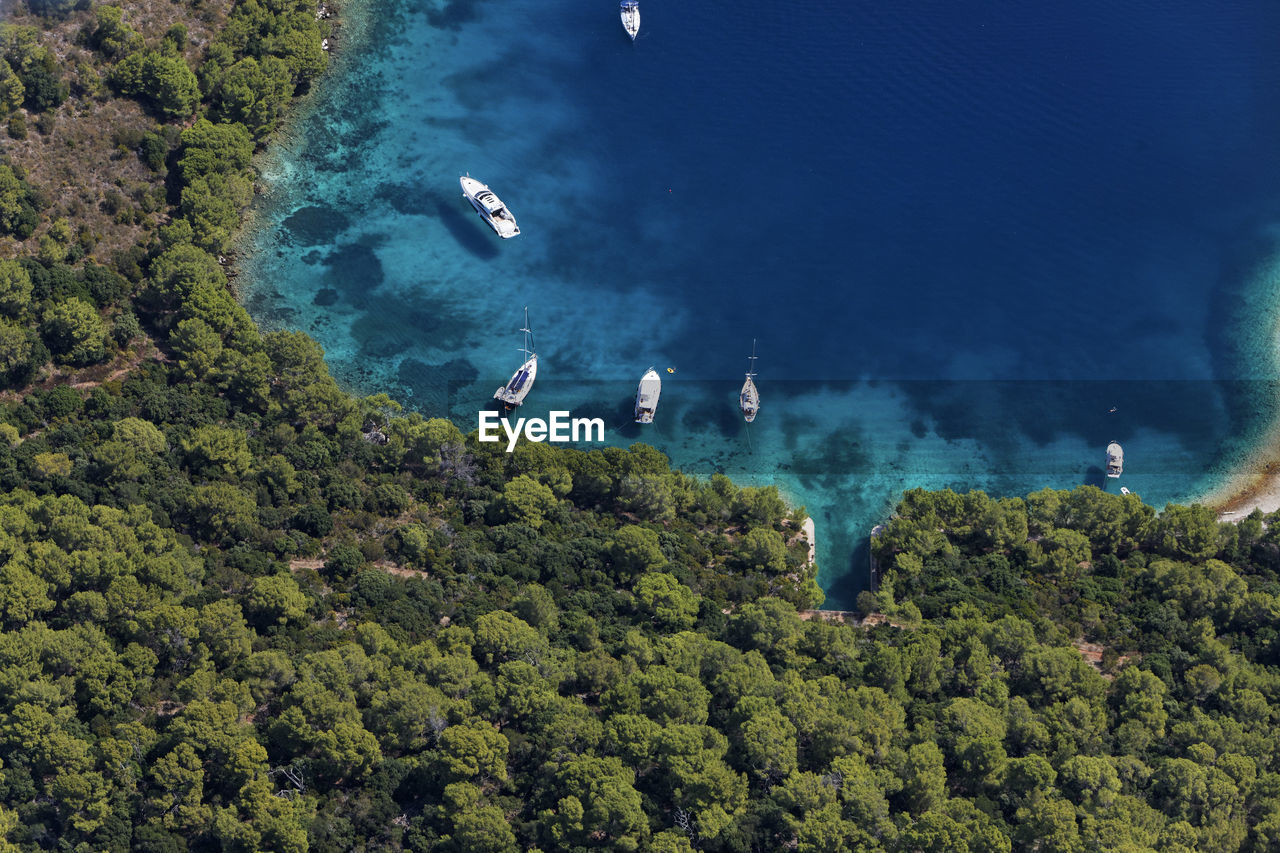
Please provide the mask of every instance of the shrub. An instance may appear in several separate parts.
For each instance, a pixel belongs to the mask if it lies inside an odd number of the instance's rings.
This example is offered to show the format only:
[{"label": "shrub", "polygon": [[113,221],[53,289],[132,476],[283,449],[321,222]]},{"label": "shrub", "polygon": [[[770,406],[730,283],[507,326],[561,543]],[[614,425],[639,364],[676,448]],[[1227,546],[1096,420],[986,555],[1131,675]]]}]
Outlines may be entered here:
[{"label": "shrub", "polygon": [[25,73],[20,75],[25,91],[24,105],[30,112],[38,113],[57,108],[65,101],[69,94],[69,88],[66,81],[57,76],[55,72],[47,68],[42,64],[33,64]]},{"label": "shrub", "polygon": [[41,334],[57,361],[76,366],[83,366],[102,360],[105,354],[106,333],[104,325],[96,310],[89,304],[77,298],[70,298],[55,303],[46,310],[41,327]]},{"label": "shrub", "polygon": [[142,37],[122,20],[123,14],[119,7],[105,5],[95,8],[96,27],[89,36],[88,43],[108,57],[117,59],[142,49],[143,45]]},{"label": "shrub", "polygon": [[175,118],[190,116],[199,101],[199,90],[195,75],[181,58],[151,52],[131,54],[117,64],[111,75],[111,81],[122,94],[142,99],[163,115]]},{"label": "shrub", "polygon": [[142,139],[138,148],[140,158],[148,167],[157,172],[163,168],[170,148],[168,142],[161,133],[152,132],[145,135]]},{"label": "shrub", "polygon": [[112,323],[111,334],[112,340],[120,347],[125,347],[132,340],[140,335],[142,331],[139,319],[132,311],[126,310],[115,317]]},{"label": "shrub", "polygon": [[20,107],[25,99],[25,87],[9,63],[4,59],[0,57],[0,118]]},{"label": "shrub", "polygon": [[46,416],[52,420],[64,418],[79,412],[83,406],[83,400],[78,392],[66,385],[58,385],[42,398]]},{"label": "shrub", "polygon": [[34,14],[46,17],[63,17],[73,11],[88,8],[89,4],[88,0],[27,0],[28,9]]},{"label": "shrub", "polygon": [[331,516],[323,506],[316,504],[307,504],[299,509],[291,519],[290,525],[294,528],[314,537],[323,537],[329,534],[333,528],[333,522]]},{"label": "shrub", "polygon": [[45,478],[56,476],[66,476],[70,474],[72,467],[72,462],[66,454],[58,452],[37,453],[33,459],[33,466],[36,473]]},{"label": "shrub", "polygon": [[324,566],[324,575],[333,580],[344,581],[354,575],[365,563],[365,558],[359,548],[349,545],[341,545],[332,549],[327,556]]}]

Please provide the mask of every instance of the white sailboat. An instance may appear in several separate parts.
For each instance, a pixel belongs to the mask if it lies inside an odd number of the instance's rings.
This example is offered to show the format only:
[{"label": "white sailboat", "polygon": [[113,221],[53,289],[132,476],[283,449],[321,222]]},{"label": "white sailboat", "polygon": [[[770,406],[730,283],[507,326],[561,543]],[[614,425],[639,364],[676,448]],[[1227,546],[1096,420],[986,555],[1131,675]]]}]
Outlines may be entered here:
[{"label": "white sailboat", "polygon": [[640,13],[638,0],[621,0],[621,19],[625,30],[633,41],[636,39],[640,26]]},{"label": "white sailboat", "polygon": [[509,411],[521,405],[531,389],[537,373],[537,356],[533,349],[532,333],[529,326],[527,306],[525,306],[525,324],[521,330],[525,336],[523,349],[525,360],[506,385],[498,388],[494,395],[494,399],[502,403],[505,409]]},{"label": "white sailboat", "polygon": [[759,394],[754,381],[755,374],[754,369],[756,342],[753,338],[753,350],[745,380],[740,392],[739,404],[746,423],[752,423],[757,415],[760,403]]},{"label": "white sailboat", "polygon": [[464,196],[483,219],[501,238],[508,239],[519,234],[520,230],[514,217],[506,206],[488,186],[468,175],[460,176],[460,184]]},{"label": "white sailboat", "polygon": [[651,366],[643,376],[639,384],[635,406],[635,422],[643,424],[652,423],[654,418],[661,390],[661,382],[658,372]]}]

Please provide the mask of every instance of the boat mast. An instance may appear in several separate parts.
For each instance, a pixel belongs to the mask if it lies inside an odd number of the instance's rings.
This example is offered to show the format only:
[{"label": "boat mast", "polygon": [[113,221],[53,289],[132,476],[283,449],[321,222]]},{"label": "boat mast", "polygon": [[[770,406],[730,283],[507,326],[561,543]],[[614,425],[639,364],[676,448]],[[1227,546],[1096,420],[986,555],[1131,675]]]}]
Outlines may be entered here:
[{"label": "boat mast", "polygon": [[[753,376],[755,376],[754,367],[754,363],[756,359],[756,345],[757,341],[753,338],[752,356],[750,357],[749,368],[746,374],[746,382],[740,395],[739,407],[745,416],[747,414],[746,401],[746,396],[749,382],[751,389],[754,390]],[[748,444],[749,452],[754,453],[753,445],[750,433],[750,421],[749,419],[745,427]]]},{"label": "boat mast", "polygon": [[523,351],[525,355],[526,362],[532,356],[533,352],[531,348],[532,338],[532,333],[529,326],[527,305],[524,309],[525,315],[525,320],[524,325],[521,330],[525,335]]}]

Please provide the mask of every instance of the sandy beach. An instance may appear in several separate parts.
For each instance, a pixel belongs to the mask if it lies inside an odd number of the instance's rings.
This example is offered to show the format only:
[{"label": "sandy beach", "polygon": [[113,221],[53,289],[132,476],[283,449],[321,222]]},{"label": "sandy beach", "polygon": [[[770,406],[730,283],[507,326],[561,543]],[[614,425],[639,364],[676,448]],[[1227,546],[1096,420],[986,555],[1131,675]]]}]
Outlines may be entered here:
[{"label": "sandy beach", "polygon": [[[1269,429],[1256,450],[1221,487],[1201,497],[1198,501],[1216,510],[1223,521],[1235,521],[1247,516],[1256,509],[1268,513],[1280,510],[1280,421],[1276,421]],[[1253,285],[1244,291],[1232,319],[1238,326],[1257,328],[1258,334],[1249,336],[1243,355],[1249,361],[1263,366],[1263,375],[1280,375],[1280,303],[1275,297],[1280,281],[1280,257],[1274,256],[1253,271]],[[1273,244],[1280,245],[1280,225],[1274,225],[1266,232]]]},{"label": "sandy beach", "polygon": [[1204,497],[1202,502],[1217,511],[1221,521],[1236,521],[1247,516],[1257,508],[1267,514],[1280,509],[1280,447],[1274,442],[1269,442],[1263,458],[1247,472],[1239,476],[1219,490]]},{"label": "sandy beach", "polygon": [[1247,516],[1256,509],[1268,513],[1280,510],[1280,422],[1272,426],[1259,448],[1244,465],[1240,466],[1235,475],[1218,489],[1202,497],[1198,501],[1217,511],[1220,521],[1236,521]]}]

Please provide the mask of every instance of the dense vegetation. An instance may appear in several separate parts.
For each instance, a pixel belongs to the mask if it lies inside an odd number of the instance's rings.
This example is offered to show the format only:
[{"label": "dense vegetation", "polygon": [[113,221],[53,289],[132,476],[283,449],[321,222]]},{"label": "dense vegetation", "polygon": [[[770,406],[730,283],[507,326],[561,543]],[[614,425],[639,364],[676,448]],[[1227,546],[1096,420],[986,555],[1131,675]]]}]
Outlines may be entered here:
[{"label": "dense vegetation", "polygon": [[[1159,516],[1138,501],[1089,488],[997,501],[980,494],[910,492],[874,547],[885,572],[880,592],[863,599],[893,620],[874,629],[799,618],[816,597],[791,520],[773,491],[689,481],[652,450],[574,452],[529,444],[510,455],[462,436],[447,422],[395,416],[389,400],[337,397],[317,352],[300,334],[264,336],[270,364],[261,412],[229,403],[226,390],[183,377],[179,363],[81,394],[64,387],[32,394],[3,412],[0,598],[0,815],[19,849],[447,850],[586,849],[689,850],[1266,850],[1280,843],[1280,775],[1276,774],[1275,519],[1220,525],[1204,509],[1174,507]],[[1081,655],[1087,641],[1107,647],[1094,667]]]},{"label": "dense vegetation", "polygon": [[[556,847],[564,839],[634,845],[653,836],[645,806],[657,816],[679,802],[702,833],[714,838],[743,810],[749,786],[722,733],[708,725],[712,702],[700,668],[737,651],[691,629],[701,624],[742,631],[818,598],[803,542],[786,543],[794,526],[773,489],[736,489],[723,478],[695,484],[649,448],[580,452],[529,445],[512,454],[464,438],[447,422],[388,416],[389,401],[338,397],[314,346],[299,335],[280,333],[263,342],[271,357],[263,413],[236,407],[208,383],[179,381],[183,366],[155,369],[97,388],[86,398],[64,386],[30,395],[4,412],[0,512],[0,796],[12,843],[33,849],[347,850],[363,844],[470,850],[511,848],[514,836],[506,814],[520,814],[519,834]],[[636,779],[632,769],[650,742],[674,737],[666,771]],[[759,654],[744,660],[756,678],[769,675]]]},{"label": "dense vegetation", "polygon": [[[877,594],[864,594],[862,606],[880,608],[917,629],[895,645],[927,644],[934,650],[923,659],[878,648],[866,672],[872,683],[901,698],[920,738],[938,745],[947,795],[964,797],[999,822],[1013,842],[1049,849],[1271,850],[1280,846],[1280,744],[1274,733],[1279,710],[1280,515],[1253,514],[1236,525],[1219,523],[1207,508],[1171,506],[1158,515],[1134,496],[1117,496],[1082,486],[1071,492],[1044,490],[1023,499],[994,500],[983,494],[909,492],[874,547],[885,577]],[[1081,659],[1093,651],[1100,674]]]},{"label": "dense vegetation", "polygon": [[[253,194],[251,160],[257,141],[277,126],[293,96],[307,88],[328,62],[320,42],[330,29],[309,0],[237,3],[220,17],[215,3],[167,4],[180,18],[158,37],[144,38],[140,11],[113,5],[35,4],[30,11],[51,16],[49,35],[32,25],[0,24],[0,115],[13,139],[26,140],[31,123],[45,136],[44,144],[20,149],[23,160],[0,160],[0,259],[0,336],[0,384],[11,389],[81,369],[142,357],[150,335],[166,349],[175,323],[197,318],[219,334],[251,325],[230,296],[222,258]],[[91,184],[92,140],[54,133],[53,128],[118,108],[119,95],[136,99],[150,117],[151,128],[144,132],[132,123],[95,136],[117,142],[108,173],[142,169],[147,179],[129,182],[117,175],[103,192],[66,190],[80,178]],[[46,162],[59,155],[54,140],[85,149],[84,175],[60,173]],[[189,30],[211,18],[223,24],[201,51],[194,50]],[[102,219],[142,235],[141,244],[110,245]],[[248,358],[255,344],[237,338],[238,349]]]},{"label": "dense vegetation", "polygon": [[[153,851],[876,850],[908,851],[1265,850],[1280,847],[1280,771],[1277,761],[1280,517],[1221,525],[1202,507],[1173,507],[1158,515],[1138,500],[1085,488],[1014,499],[911,491],[873,546],[883,582],[859,604],[882,615],[861,626],[803,619],[820,600],[798,522],[774,491],[685,478],[652,448],[583,452],[530,444],[509,455],[377,396],[358,400],[337,387],[305,334],[260,332],[231,295],[221,260],[252,191],[252,152],[326,63],[313,2],[163,3],[173,22],[123,6],[29,0],[49,28],[0,24],[0,116],[14,141],[134,97],[149,120],[105,134],[151,179],[66,208],[30,161],[0,163],[0,381],[10,391],[0,416],[0,850]],[[107,247],[99,212],[141,235],[137,245]],[[67,31],[84,54],[68,63]]]}]

